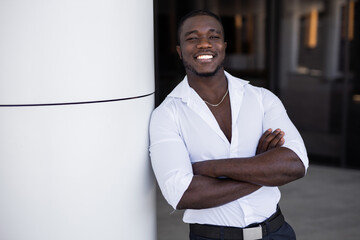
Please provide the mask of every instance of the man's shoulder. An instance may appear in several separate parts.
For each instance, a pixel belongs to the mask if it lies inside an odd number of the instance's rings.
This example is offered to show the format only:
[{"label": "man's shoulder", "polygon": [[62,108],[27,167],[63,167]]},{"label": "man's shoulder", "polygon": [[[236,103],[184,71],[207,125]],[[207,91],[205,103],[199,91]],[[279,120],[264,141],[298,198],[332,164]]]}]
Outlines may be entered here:
[{"label": "man's shoulder", "polygon": [[239,90],[240,93],[244,91],[247,95],[247,97],[254,98],[261,102],[268,101],[272,101],[278,98],[274,93],[264,87],[252,85],[251,82],[245,80],[238,77],[233,76],[227,73],[227,77],[228,77],[233,88],[235,88],[235,91]]},{"label": "man's shoulder", "polygon": [[171,92],[170,94],[166,96],[164,100],[153,110],[152,115],[155,115],[160,117],[164,117],[170,115],[174,115],[176,111],[178,105],[182,103],[182,98],[178,96],[174,95],[171,95]]},{"label": "man's shoulder", "polygon": [[155,110],[160,111],[166,111],[166,109],[170,109],[180,102],[186,101],[186,99],[188,95],[189,89],[188,84],[186,78],[183,79],[185,80],[183,80],[177,84],[177,85],[165,98],[161,103]]},{"label": "man's shoulder", "polygon": [[267,92],[268,90],[262,87],[252,85],[252,83],[251,82],[235,76],[233,76],[228,73],[227,72],[227,76],[233,88],[239,89],[243,89],[246,91],[250,91],[258,94],[262,94],[263,92]]},{"label": "man's shoulder", "polygon": [[170,110],[176,103],[174,102],[178,101],[178,99],[174,97],[168,95],[154,110],[154,112],[161,112]]}]

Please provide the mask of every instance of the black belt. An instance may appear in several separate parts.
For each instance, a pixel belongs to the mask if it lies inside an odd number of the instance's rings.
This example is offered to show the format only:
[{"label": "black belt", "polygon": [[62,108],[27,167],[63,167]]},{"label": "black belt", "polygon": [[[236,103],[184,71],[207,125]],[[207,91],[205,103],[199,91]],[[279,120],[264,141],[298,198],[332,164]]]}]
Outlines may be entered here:
[{"label": "black belt", "polygon": [[[270,233],[277,231],[283,224],[285,222],[284,218],[279,207],[276,212],[270,217],[268,219],[261,223],[256,224],[252,224],[247,227],[243,228],[229,227],[212,225],[194,224],[190,224],[190,232],[198,236],[215,239],[234,240],[250,240],[261,239]],[[220,238],[222,234],[223,238]]]}]

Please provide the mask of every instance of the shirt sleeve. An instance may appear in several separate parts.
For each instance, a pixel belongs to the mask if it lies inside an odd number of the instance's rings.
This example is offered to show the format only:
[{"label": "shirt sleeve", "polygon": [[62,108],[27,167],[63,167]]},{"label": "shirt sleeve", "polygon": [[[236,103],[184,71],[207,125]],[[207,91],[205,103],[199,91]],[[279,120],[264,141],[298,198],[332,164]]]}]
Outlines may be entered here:
[{"label": "shirt sleeve", "polygon": [[271,92],[263,88],[263,98],[264,114],[263,129],[265,130],[271,128],[274,130],[278,128],[285,132],[285,144],[282,146],[290,149],[297,154],[303,163],[306,171],[308,167],[309,162],[305,146],[302,138],[300,134],[294,125],[289,118],[285,109],[280,99]]},{"label": "shirt sleeve", "polygon": [[171,109],[161,108],[153,111],[150,123],[150,147],[149,149],[152,166],[158,183],[164,197],[173,208],[175,209],[184,193],[188,187],[193,177],[192,167],[186,147],[182,139],[173,113]]}]

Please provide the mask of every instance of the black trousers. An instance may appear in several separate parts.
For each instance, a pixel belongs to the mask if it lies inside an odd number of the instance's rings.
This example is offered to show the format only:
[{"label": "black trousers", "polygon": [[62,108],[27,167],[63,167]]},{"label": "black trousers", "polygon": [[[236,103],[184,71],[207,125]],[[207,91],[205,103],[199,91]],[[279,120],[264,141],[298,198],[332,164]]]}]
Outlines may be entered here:
[{"label": "black trousers", "polygon": [[[296,236],[294,231],[293,229],[288,223],[284,222],[284,224],[275,232],[271,233],[264,237],[263,236],[263,240],[296,240]],[[225,240],[227,239],[217,238],[219,239],[206,238],[199,236],[197,236],[190,232],[190,240]],[[241,237],[238,238],[241,239]]]}]

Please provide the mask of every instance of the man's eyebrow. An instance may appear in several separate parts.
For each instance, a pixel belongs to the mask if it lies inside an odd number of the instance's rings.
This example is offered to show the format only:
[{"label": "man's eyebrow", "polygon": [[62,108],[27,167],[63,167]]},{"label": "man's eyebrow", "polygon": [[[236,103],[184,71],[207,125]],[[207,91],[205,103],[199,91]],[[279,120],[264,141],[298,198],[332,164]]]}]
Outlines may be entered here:
[{"label": "man's eyebrow", "polygon": [[[198,33],[198,30],[191,30],[193,31],[186,32],[184,36],[186,37],[194,33]],[[207,31],[212,32],[214,32],[218,34],[222,34],[222,31],[220,30],[214,29],[210,29]]]},{"label": "man's eyebrow", "polygon": [[186,32],[184,36],[186,37],[194,33],[195,33],[199,32],[197,30],[193,30],[193,31]]},{"label": "man's eyebrow", "polygon": [[212,32],[214,32],[218,34],[222,34],[222,31],[220,30],[214,29],[209,30]]}]

